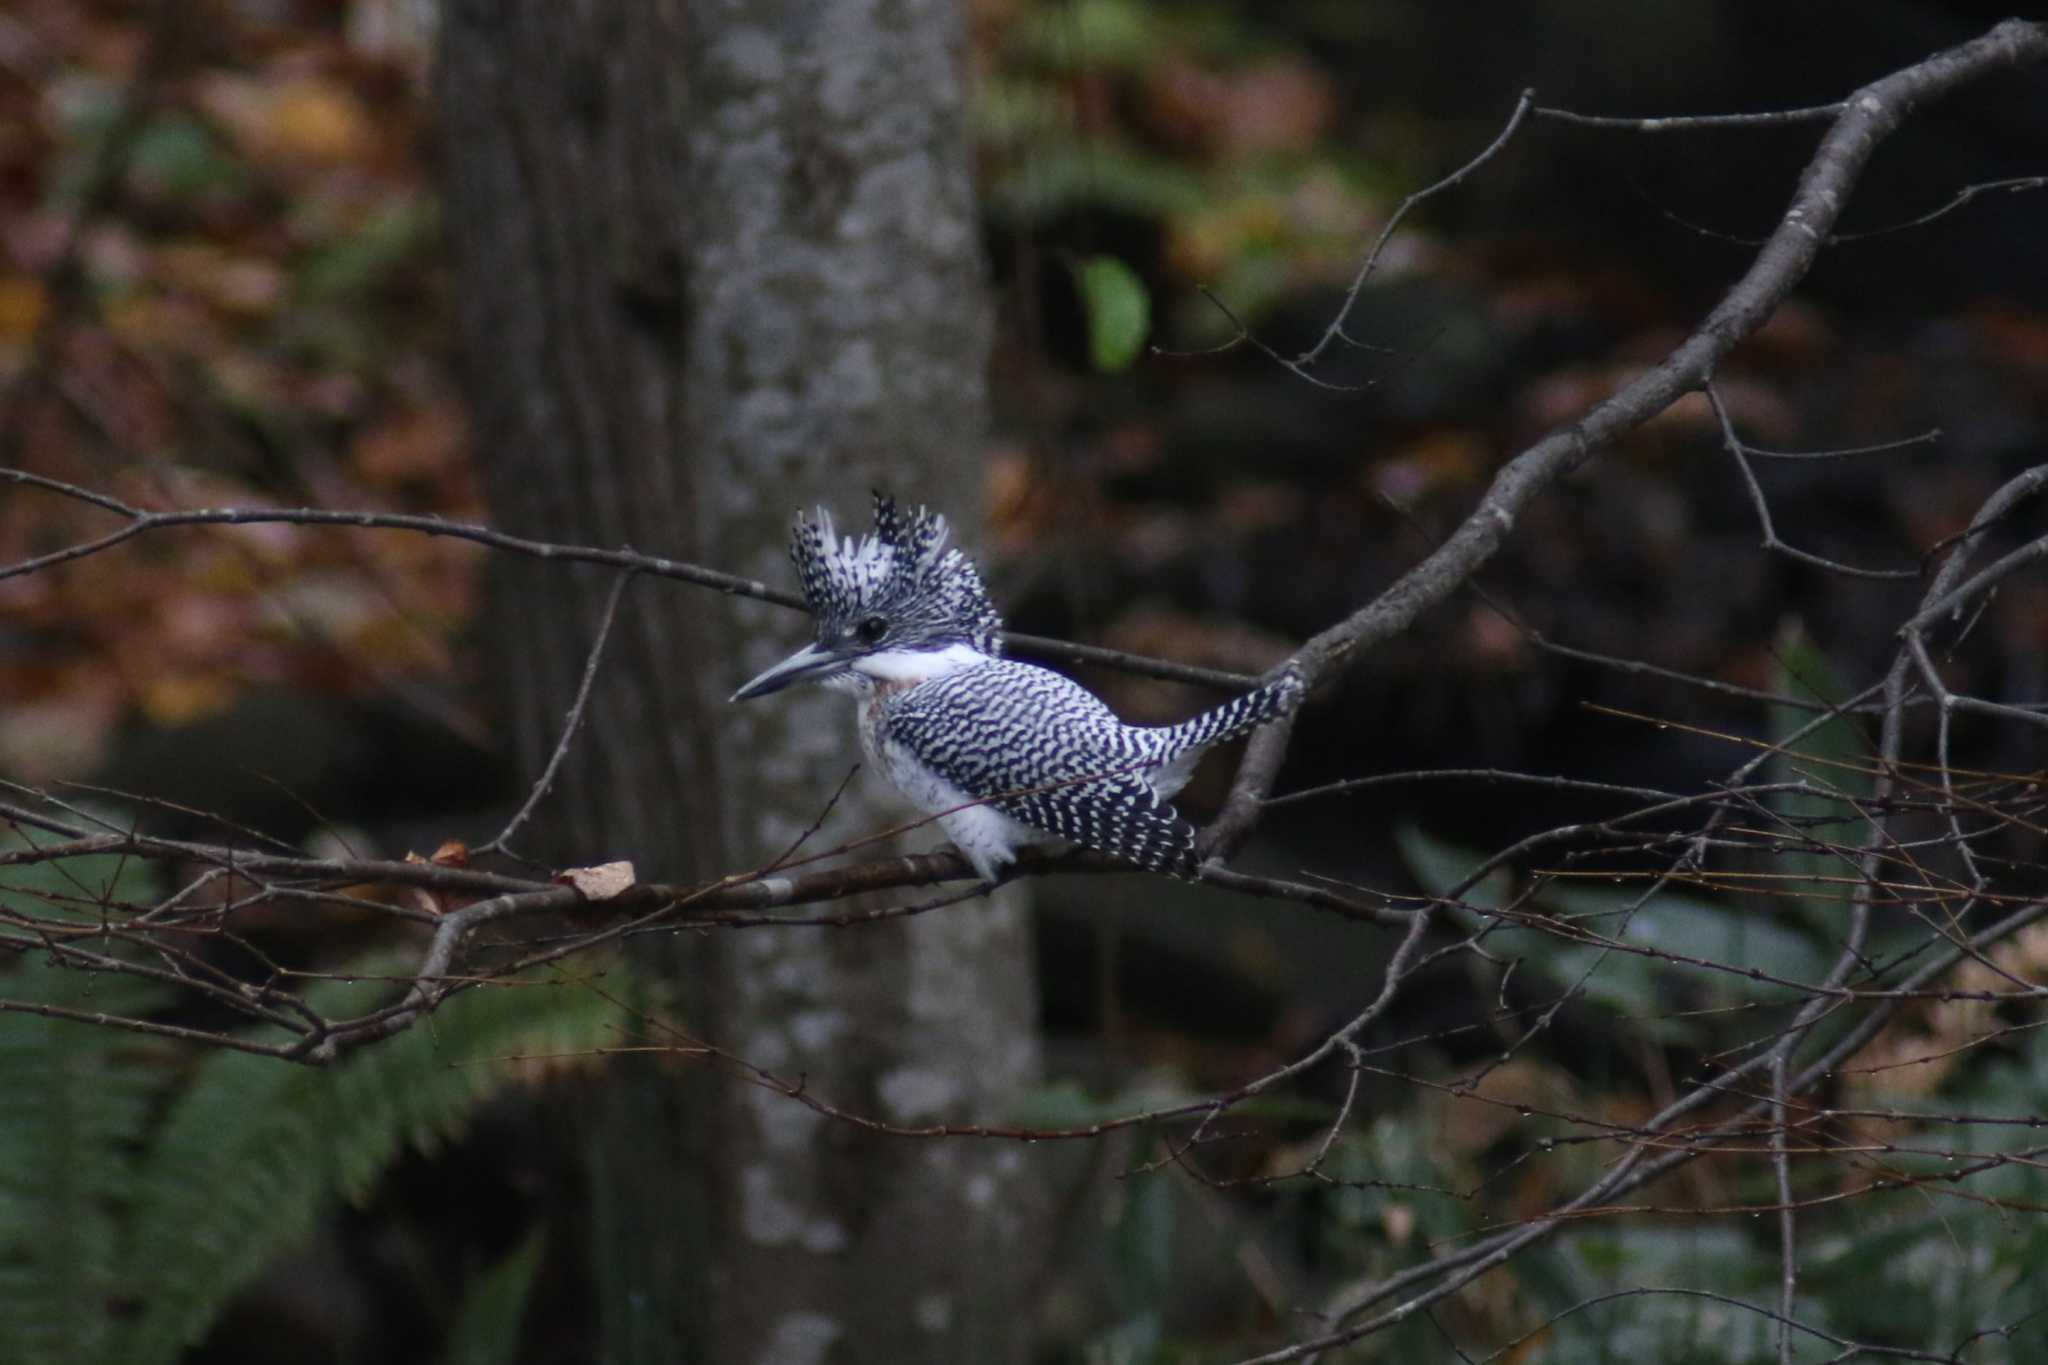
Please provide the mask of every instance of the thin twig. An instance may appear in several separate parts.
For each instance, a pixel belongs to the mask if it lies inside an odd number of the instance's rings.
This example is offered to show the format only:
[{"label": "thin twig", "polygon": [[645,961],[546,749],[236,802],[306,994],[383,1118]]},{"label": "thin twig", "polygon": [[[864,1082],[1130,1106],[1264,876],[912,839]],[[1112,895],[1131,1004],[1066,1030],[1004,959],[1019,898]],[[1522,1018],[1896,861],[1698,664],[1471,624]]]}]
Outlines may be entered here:
[{"label": "thin twig", "polygon": [[1736,114],[1635,117],[1584,115],[1560,108],[1538,106],[1531,111],[1534,117],[1570,125],[1642,133],[1656,133],[1713,129],[1785,126],[1828,121],[1839,117],[1849,105],[1846,101],[1793,109]]},{"label": "thin twig", "polygon": [[1912,579],[1920,576],[1920,569],[1874,569],[1849,565],[1794,547],[1780,538],[1764,492],[1748,459],[1749,451],[1739,437],[1717,387],[1710,379],[1704,384],[1704,392],[1720,426],[1724,447],[1736,464],[1759,522],[1763,538],[1761,548],[1768,553],[1776,553],[1805,564],[1845,576],[1869,579]]},{"label": "thin twig", "polygon": [[472,851],[478,855],[504,849],[513,836],[528,820],[551,788],[582,723],[592,689],[624,592],[634,575],[631,569],[618,574],[606,598],[596,635],[590,648],[574,699],[565,719],[562,732],[542,772],[532,785],[522,805],[493,839]]},{"label": "thin twig", "polygon": [[1288,367],[1298,372],[1317,363],[1330,346],[1340,339],[1354,345],[1358,344],[1345,334],[1344,328],[1363,290],[1377,268],[1388,243],[1411,211],[1427,200],[1459,185],[1502,152],[1533,110],[1534,91],[1522,91],[1503,128],[1482,151],[1442,179],[1406,197],[1387,220],[1352,279],[1345,296],[1319,340]]}]

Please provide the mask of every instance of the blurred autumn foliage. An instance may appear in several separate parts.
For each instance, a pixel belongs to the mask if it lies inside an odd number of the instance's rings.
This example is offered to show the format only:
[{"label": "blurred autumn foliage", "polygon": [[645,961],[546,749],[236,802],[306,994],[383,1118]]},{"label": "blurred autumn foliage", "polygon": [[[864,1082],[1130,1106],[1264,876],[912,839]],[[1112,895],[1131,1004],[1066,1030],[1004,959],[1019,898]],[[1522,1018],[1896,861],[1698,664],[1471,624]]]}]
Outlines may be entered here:
[{"label": "blurred autumn foliage", "polygon": [[[434,196],[423,154],[423,52],[367,53],[351,42],[350,11],[370,6],[58,3],[0,18],[0,378],[8,462],[147,506],[308,505],[480,515],[462,411],[452,384]],[[85,564],[0,583],[0,687],[11,700],[0,726],[0,768],[25,781],[79,775],[99,767],[116,726],[131,717],[171,726],[221,713],[252,687],[355,694],[457,677],[451,637],[475,608],[480,562],[471,547],[418,537],[368,536],[273,524],[135,542]],[[76,504],[15,495],[0,503],[0,552],[11,562],[113,528],[112,520]]]}]

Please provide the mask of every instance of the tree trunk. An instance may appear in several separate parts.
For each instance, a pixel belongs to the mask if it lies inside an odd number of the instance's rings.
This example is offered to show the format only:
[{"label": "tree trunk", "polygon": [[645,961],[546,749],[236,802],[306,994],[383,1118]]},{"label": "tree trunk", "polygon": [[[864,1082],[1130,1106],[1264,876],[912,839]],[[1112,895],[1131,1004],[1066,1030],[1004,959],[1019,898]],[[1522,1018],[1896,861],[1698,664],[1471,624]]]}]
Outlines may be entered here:
[{"label": "tree trunk", "polygon": [[[789,513],[815,500],[859,521],[873,485],[946,510],[973,547],[987,324],[963,126],[962,18],[956,0],[902,0],[883,6],[726,0],[448,0],[441,72],[449,214],[485,482],[498,524],[527,536],[643,548],[782,583]],[[1037,1222],[1018,1151],[1002,1144],[882,1139],[739,1081],[704,1087],[685,1105],[674,1070],[647,1066],[618,1076],[595,1172],[596,1271],[610,1360],[962,1362],[1021,1358],[1020,1285]],[[643,876],[705,877],[760,864],[799,836],[856,759],[845,699],[801,692],[731,708],[731,688],[799,642],[806,624],[786,610],[645,581],[630,589],[580,740],[542,814],[534,851],[558,861],[632,857]],[[713,939],[689,955],[654,949],[639,966],[669,976],[664,1015],[847,1108],[906,1123],[998,1114],[1037,1073],[1029,947],[1017,891],[987,901],[861,930],[752,931]],[[539,771],[569,705],[608,583],[591,572],[505,561],[489,643],[513,738],[528,773]],[[820,848],[899,818],[878,788],[856,781],[813,843]]]}]

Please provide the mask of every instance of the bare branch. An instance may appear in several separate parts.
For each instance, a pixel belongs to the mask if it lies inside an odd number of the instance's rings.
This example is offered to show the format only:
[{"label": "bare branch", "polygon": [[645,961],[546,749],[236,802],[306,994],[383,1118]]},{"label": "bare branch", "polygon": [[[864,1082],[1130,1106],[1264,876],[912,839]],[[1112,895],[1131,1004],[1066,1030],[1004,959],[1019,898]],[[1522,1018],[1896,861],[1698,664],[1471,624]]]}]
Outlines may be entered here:
[{"label": "bare branch", "polygon": [[[1804,173],[1790,205],[1749,268],[1689,337],[1664,359],[1571,425],[1555,430],[1505,463],[1475,509],[1441,546],[1364,607],[1306,642],[1293,661],[1312,687],[1352,654],[1406,629],[1421,613],[1447,598],[1499,549],[1527,503],[1564,473],[1708,381],[1722,356],[1757,329],[1808,271],[1874,151],[1913,109],[1992,69],[2041,59],[2048,54],[2048,27],[2012,19],[1974,40],[1871,83],[1844,102]],[[1226,854],[1248,834],[1280,765],[1291,727],[1284,722],[1255,733],[1229,801],[1207,834],[1207,851]],[[2047,540],[2035,554],[2048,553]]]}]

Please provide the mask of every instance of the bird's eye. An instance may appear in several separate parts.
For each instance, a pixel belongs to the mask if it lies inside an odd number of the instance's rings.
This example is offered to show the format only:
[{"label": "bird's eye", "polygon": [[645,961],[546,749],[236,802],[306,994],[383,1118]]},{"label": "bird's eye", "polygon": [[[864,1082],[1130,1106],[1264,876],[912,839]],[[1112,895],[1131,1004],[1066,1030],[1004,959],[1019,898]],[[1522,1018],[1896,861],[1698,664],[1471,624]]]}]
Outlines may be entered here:
[{"label": "bird's eye", "polygon": [[872,645],[879,642],[887,630],[887,621],[880,616],[870,616],[861,620],[854,628],[854,635],[863,644]]}]

